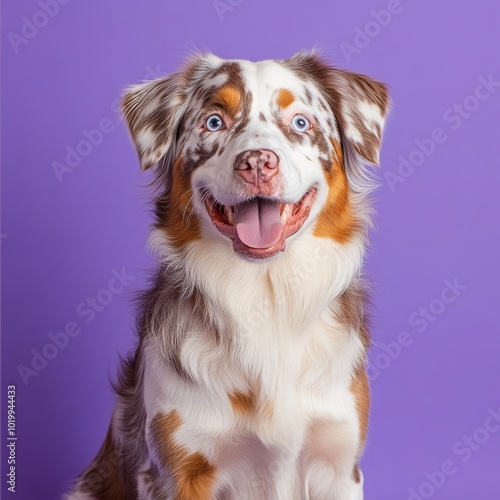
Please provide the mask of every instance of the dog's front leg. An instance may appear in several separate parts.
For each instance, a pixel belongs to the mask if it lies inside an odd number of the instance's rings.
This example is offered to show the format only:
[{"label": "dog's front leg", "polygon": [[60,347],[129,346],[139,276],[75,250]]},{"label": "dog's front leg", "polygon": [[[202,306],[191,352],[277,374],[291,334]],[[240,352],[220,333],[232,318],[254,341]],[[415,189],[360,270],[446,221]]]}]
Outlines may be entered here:
[{"label": "dog's front leg", "polygon": [[148,444],[150,459],[153,465],[151,470],[149,491],[145,498],[154,491],[151,498],[186,500],[204,500],[220,498],[220,494],[223,486],[220,481],[220,472],[217,461],[220,436],[199,430],[203,427],[198,422],[194,423],[187,420],[179,410],[174,409],[167,412],[155,414],[148,427]]},{"label": "dog's front leg", "polygon": [[358,434],[356,430],[356,422],[336,421],[328,421],[316,422],[311,426],[308,440],[301,457],[301,464],[305,490],[304,497],[308,500],[363,500],[363,476],[357,464]]}]

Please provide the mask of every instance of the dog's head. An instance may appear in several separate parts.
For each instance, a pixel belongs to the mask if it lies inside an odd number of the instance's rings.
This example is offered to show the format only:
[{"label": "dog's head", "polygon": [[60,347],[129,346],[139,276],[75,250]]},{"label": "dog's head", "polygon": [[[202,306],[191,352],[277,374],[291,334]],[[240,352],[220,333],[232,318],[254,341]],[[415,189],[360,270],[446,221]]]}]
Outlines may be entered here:
[{"label": "dog's head", "polygon": [[242,60],[223,60],[209,54],[194,57],[181,72],[131,88],[124,97],[123,110],[143,168],[156,167],[158,185],[161,190],[156,207],[159,228],[165,231],[173,251],[181,250],[204,235],[223,239],[228,247],[247,259],[265,259],[285,251],[286,244],[306,233],[346,243],[366,226],[366,208],[363,201],[370,188],[365,163],[377,164],[388,99],[386,87],[370,78],[330,67],[315,54],[301,53],[287,60],[268,60],[255,63]]}]

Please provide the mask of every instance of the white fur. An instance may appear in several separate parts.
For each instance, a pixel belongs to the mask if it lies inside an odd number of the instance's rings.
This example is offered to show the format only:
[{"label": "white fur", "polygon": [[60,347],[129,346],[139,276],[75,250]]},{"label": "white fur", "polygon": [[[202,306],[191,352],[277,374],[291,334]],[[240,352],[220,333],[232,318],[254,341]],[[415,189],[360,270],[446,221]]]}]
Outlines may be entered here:
[{"label": "white fur", "polygon": [[382,130],[384,125],[385,120],[382,114],[380,107],[376,104],[365,101],[360,101],[358,104],[358,108],[363,120],[365,127],[373,133],[373,135],[380,136]]}]

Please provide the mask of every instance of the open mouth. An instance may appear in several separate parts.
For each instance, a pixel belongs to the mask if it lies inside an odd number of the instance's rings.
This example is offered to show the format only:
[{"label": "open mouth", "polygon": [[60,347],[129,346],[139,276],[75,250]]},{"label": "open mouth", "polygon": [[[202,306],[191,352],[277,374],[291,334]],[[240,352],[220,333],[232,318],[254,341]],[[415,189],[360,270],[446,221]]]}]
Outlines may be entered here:
[{"label": "open mouth", "polygon": [[205,202],[207,211],[215,227],[224,235],[232,239],[234,250],[247,256],[261,259],[271,257],[285,250],[286,239],[300,230],[307,219],[316,194],[316,189],[311,187],[297,203],[284,203],[278,199],[256,196],[234,206],[223,205],[216,202],[212,195],[208,195]]}]

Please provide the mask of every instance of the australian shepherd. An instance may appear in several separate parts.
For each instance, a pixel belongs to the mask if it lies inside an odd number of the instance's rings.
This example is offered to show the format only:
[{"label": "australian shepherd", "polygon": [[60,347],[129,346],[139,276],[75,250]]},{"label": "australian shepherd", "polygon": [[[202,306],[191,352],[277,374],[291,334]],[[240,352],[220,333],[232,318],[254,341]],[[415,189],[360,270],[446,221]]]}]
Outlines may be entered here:
[{"label": "australian shepherd", "polygon": [[156,221],[149,241],[159,263],[151,289],[142,296],[138,323],[139,339],[136,351],[124,364],[116,387],[117,401],[107,435],[95,460],[79,478],[69,499],[213,500],[362,500],[364,479],[358,464],[368,429],[369,389],[365,368],[369,340],[362,267],[372,213],[369,196],[373,186],[369,165],[378,164],[382,132],[389,103],[386,86],[368,77],[332,67],[315,53],[300,53],[286,60],[224,60],[210,54],[194,56],[180,72],[129,88],[123,99],[123,111],[143,169],[154,170],[157,193],[155,204]]}]

